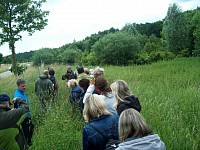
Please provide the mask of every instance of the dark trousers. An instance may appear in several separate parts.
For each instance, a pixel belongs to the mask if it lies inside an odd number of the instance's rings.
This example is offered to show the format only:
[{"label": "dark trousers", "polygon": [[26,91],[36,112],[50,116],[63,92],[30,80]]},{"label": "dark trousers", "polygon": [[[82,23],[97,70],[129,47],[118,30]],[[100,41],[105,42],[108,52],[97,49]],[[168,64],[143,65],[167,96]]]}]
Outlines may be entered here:
[{"label": "dark trousers", "polygon": [[30,145],[28,146],[32,145],[32,137],[34,129],[34,126],[31,120],[31,118],[27,118],[23,121],[22,126],[23,132],[28,145]]}]

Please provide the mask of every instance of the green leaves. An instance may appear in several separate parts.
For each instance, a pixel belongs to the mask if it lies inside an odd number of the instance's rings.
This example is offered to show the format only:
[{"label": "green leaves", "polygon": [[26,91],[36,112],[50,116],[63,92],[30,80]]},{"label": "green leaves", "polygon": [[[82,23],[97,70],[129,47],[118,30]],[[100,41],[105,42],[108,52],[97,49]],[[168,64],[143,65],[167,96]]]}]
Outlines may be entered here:
[{"label": "green leaves", "polygon": [[[22,32],[28,32],[29,35],[32,35],[35,31],[44,29],[44,28],[47,24],[48,19],[45,19],[49,13],[48,11],[42,11],[40,7],[43,2],[47,2],[44,0],[39,1],[27,0],[8,0],[4,1],[0,1],[0,29],[2,29],[2,32],[0,32],[0,44],[7,42],[9,43],[9,48],[11,49],[12,53],[14,72],[16,69],[16,60],[15,47],[14,45],[17,41],[22,39],[22,36],[19,34]],[[17,74],[16,71],[15,74]]]},{"label": "green leaves", "polygon": [[94,51],[96,55],[96,59],[98,60],[98,63],[116,65],[127,65],[129,60],[132,60],[135,56],[136,52],[137,52],[139,47],[139,43],[136,37],[128,34],[129,33],[123,32],[116,32],[118,33],[110,34],[102,38],[98,41],[96,42],[92,48],[92,51]]}]

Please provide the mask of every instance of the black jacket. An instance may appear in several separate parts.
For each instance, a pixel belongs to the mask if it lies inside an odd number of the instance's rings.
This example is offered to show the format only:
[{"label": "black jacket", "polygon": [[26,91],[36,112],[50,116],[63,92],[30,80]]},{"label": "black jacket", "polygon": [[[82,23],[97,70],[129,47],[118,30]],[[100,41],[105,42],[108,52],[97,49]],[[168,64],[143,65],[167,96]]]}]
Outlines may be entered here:
[{"label": "black jacket", "polygon": [[141,111],[141,106],[139,101],[137,97],[133,95],[126,97],[125,100],[120,102],[117,107],[117,112],[120,117],[120,114],[125,110],[129,108],[133,108],[139,112]]},{"label": "black jacket", "polygon": [[23,99],[17,98],[16,102],[20,105],[20,108],[12,110],[9,108],[2,106],[0,106],[0,148],[2,148],[6,150],[22,150],[26,149],[27,145],[26,141],[23,134],[20,126],[21,124],[24,120],[25,119],[29,108],[27,103]]}]

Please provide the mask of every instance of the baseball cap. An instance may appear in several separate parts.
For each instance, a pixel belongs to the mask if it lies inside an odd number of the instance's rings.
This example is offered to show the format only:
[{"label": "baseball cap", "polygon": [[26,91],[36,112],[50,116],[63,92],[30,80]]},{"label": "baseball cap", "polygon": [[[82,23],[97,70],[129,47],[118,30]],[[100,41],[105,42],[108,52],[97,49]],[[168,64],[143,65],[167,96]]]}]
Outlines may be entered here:
[{"label": "baseball cap", "polygon": [[10,101],[10,97],[6,94],[0,94],[0,101],[3,102],[9,102],[11,105]]}]

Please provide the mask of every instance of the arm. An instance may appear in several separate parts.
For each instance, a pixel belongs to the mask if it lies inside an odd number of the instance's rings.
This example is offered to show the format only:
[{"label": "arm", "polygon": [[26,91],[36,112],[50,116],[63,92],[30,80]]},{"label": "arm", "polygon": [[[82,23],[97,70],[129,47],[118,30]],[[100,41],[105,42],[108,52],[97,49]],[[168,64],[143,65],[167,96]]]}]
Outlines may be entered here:
[{"label": "arm", "polygon": [[8,123],[8,125],[12,125],[13,123],[17,123],[15,124],[20,125],[26,117],[27,113],[29,109],[29,107],[27,103],[25,102],[26,101],[20,98],[16,98],[18,99],[13,99],[12,103],[15,104],[13,103],[18,103],[20,107],[20,108],[8,111],[7,112],[6,114],[5,112],[6,117],[5,115],[6,121],[4,121]]},{"label": "arm", "polygon": [[95,88],[93,84],[90,84],[90,85],[87,90],[85,94],[83,99],[83,103],[85,103],[85,100],[93,93]]}]

